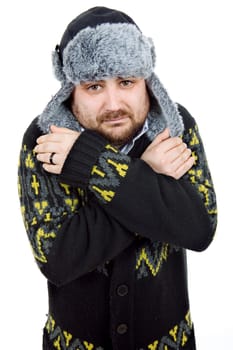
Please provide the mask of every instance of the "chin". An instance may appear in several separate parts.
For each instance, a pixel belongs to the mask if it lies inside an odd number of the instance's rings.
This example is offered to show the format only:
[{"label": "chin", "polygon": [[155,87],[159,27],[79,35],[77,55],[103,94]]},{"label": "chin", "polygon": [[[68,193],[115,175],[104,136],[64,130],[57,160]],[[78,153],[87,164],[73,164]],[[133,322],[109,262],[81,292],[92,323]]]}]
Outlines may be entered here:
[{"label": "chin", "polygon": [[139,124],[125,128],[115,126],[115,127],[110,130],[98,130],[112,145],[117,146],[121,146],[129,142],[134,136],[141,128],[143,124],[139,123],[141,124]]},{"label": "chin", "polygon": [[110,134],[112,135],[108,134],[102,135],[105,136],[112,145],[120,147],[129,142],[133,137],[135,133],[129,133],[125,134],[119,133],[121,134],[114,134],[116,135]]}]

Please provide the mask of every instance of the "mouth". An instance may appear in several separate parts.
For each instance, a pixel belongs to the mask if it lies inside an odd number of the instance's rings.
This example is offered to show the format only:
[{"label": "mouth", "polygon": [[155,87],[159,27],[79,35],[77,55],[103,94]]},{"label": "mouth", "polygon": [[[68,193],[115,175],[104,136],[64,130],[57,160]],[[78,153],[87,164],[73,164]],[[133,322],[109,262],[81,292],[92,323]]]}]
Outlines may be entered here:
[{"label": "mouth", "polygon": [[118,124],[126,122],[129,118],[127,115],[118,115],[120,116],[112,117],[113,118],[109,117],[103,120],[103,123],[108,124]]}]

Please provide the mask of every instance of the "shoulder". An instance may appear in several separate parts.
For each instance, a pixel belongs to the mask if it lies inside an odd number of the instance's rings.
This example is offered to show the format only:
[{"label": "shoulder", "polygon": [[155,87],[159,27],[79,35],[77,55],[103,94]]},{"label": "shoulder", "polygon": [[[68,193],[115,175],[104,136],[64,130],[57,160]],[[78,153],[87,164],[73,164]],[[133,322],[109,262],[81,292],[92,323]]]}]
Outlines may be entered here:
[{"label": "shoulder", "polygon": [[23,144],[27,144],[28,148],[34,148],[36,141],[37,138],[42,135],[42,131],[41,130],[38,126],[38,117],[36,117],[27,128],[23,136]]},{"label": "shoulder", "polygon": [[178,103],[177,104],[178,110],[182,118],[184,126],[184,129],[187,130],[194,127],[196,124],[196,122],[194,118],[186,108],[182,105]]}]

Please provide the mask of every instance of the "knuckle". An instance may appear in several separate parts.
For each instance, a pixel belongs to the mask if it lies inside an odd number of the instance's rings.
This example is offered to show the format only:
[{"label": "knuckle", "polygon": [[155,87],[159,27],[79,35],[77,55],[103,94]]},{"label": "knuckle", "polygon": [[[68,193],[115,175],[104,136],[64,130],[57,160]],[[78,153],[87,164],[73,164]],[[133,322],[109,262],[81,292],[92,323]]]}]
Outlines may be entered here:
[{"label": "knuckle", "polygon": [[177,136],[178,137],[174,137],[174,141],[176,145],[179,145],[183,143],[182,139],[181,138]]},{"label": "knuckle", "polygon": [[183,153],[181,155],[181,160],[185,162],[187,160],[188,160],[191,154],[191,150],[189,149],[185,149]]},{"label": "knuckle", "polygon": [[47,153],[49,152],[49,145],[50,144],[46,143],[42,145],[44,146],[42,148],[41,146],[41,151]]},{"label": "knuckle", "polygon": [[190,157],[190,152],[188,150],[184,150],[186,151],[182,154],[182,160],[185,161]]},{"label": "knuckle", "polygon": [[166,167],[165,172],[168,176],[174,177],[176,173],[176,172],[173,165],[172,164],[168,164]]},{"label": "knuckle", "polygon": [[195,158],[194,157],[190,157],[190,164],[191,164],[190,168],[194,165],[195,161]]},{"label": "knuckle", "polygon": [[179,174],[178,170],[175,170],[169,173],[169,175],[175,179],[178,179],[179,178]]}]

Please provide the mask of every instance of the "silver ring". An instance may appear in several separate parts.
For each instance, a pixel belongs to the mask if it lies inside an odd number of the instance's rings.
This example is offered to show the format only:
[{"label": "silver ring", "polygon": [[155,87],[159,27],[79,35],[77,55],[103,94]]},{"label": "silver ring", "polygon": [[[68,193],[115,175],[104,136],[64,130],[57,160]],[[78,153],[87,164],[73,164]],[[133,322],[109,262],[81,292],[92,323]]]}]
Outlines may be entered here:
[{"label": "silver ring", "polygon": [[55,165],[56,165],[53,160],[53,158],[55,154],[55,152],[52,152],[49,159],[50,164]]}]

